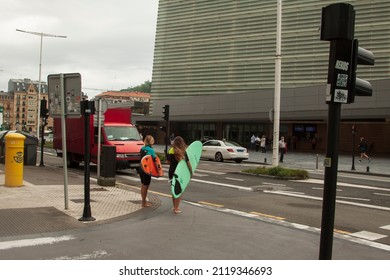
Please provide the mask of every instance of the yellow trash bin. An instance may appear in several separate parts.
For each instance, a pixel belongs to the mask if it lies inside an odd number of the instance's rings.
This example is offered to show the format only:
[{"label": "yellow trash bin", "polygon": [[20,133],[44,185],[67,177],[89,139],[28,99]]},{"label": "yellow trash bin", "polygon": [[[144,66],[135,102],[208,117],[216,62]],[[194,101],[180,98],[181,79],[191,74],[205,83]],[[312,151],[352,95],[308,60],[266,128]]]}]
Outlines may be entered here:
[{"label": "yellow trash bin", "polygon": [[23,185],[23,169],[24,163],[23,165],[24,151],[24,141],[26,137],[24,135],[17,133],[8,133],[5,137],[5,186],[12,187],[19,187]]}]

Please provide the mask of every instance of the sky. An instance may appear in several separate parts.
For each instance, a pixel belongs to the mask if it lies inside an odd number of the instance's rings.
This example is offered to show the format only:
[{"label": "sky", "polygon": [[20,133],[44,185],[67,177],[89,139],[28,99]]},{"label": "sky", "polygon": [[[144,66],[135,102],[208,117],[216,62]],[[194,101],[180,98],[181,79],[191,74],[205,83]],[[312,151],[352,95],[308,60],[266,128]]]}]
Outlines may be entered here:
[{"label": "sky", "polygon": [[47,0],[1,0],[0,35],[0,90],[7,91],[9,79],[22,79],[27,78],[39,81],[39,69],[41,36],[15,31],[18,29],[26,31],[65,36],[67,38],[43,37],[42,50],[41,80],[47,82],[48,74],[73,73],[80,73],[82,80],[82,89],[90,98],[104,91],[117,90],[139,85],[152,78],[153,57],[158,5],[158,0]]}]

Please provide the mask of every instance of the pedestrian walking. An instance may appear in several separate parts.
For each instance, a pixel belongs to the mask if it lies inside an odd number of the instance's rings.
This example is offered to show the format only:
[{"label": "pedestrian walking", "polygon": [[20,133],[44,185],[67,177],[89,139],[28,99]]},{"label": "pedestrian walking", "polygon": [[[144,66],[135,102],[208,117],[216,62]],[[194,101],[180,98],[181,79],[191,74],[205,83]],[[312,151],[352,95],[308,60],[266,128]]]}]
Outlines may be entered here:
[{"label": "pedestrian walking", "polygon": [[[150,207],[151,205],[150,203],[146,201],[147,197],[148,190],[151,182],[151,176],[145,173],[142,169],[143,168],[138,168],[138,172],[140,177],[142,186],[141,187],[141,197],[142,201],[141,203],[142,207]],[[147,135],[144,140],[144,145],[141,149],[140,152],[141,160],[144,156],[149,155],[151,155],[154,161],[156,159],[157,155],[152,147],[152,146],[155,142],[153,136],[149,135]]]},{"label": "pedestrian walking", "polygon": [[262,138],[260,140],[260,145],[262,153],[266,153],[266,143],[267,139],[266,139],[265,135],[262,135]]},{"label": "pedestrian walking", "polygon": [[250,140],[250,149],[253,150],[255,149],[255,141],[256,137],[253,133]]},{"label": "pedestrian walking", "polygon": [[255,139],[255,151],[258,152],[259,151],[260,143],[260,139],[258,135],[257,135]]},{"label": "pedestrian walking", "polygon": [[283,163],[284,159],[284,154],[286,153],[286,149],[287,145],[286,144],[283,136],[282,136],[279,142],[280,158],[280,162]]},{"label": "pedestrian walking", "polygon": [[360,141],[360,142],[358,146],[360,152],[360,156],[359,163],[360,161],[361,163],[362,159],[367,158],[370,163],[371,159],[367,154],[368,150],[368,145],[363,136],[362,138],[361,136]]},{"label": "pedestrian walking", "polygon": [[[187,146],[183,138],[179,136],[176,136],[172,142],[172,146],[169,150],[167,155],[167,159],[169,163],[170,164],[168,174],[170,182],[171,181],[173,177],[176,168],[179,162],[184,159],[186,162],[192,178],[192,167],[187,154],[186,152]],[[180,205],[181,200],[181,196],[177,198],[174,198],[172,194],[173,206],[173,212],[176,214],[182,213],[179,207]]]}]

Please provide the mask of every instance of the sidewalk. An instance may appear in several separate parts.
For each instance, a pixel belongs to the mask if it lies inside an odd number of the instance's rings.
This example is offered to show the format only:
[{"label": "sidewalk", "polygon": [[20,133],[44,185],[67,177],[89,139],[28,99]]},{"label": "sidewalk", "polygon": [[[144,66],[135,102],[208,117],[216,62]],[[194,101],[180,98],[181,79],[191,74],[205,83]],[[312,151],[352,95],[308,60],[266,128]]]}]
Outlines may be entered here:
[{"label": "sidewalk", "polygon": [[[90,205],[92,217],[97,221],[90,223],[84,223],[77,220],[83,216],[84,204],[84,177],[69,173],[67,191],[65,190],[62,170],[57,168],[33,166],[24,166],[23,187],[10,187],[4,186],[4,164],[0,164],[0,237],[59,231],[111,222],[119,217],[124,218],[130,214],[141,210],[139,189],[118,185],[114,187],[101,187],[91,178],[90,189],[91,196]],[[159,204],[159,198],[150,195],[156,208]],[[64,208],[67,200],[68,209]],[[67,199],[65,199],[65,193],[67,193]]]}]

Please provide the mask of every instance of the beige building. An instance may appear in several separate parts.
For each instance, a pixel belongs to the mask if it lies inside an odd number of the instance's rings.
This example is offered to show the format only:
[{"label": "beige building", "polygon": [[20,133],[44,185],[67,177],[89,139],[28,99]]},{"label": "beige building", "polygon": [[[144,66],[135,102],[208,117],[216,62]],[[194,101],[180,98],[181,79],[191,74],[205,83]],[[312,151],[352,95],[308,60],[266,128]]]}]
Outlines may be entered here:
[{"label": "beige building", "polygon": [[[35,134],[37,130],[37,123],[39,115],[38,108],[38,89],[37,82],[27,79],[21,80],[10,80],[9,87],[9,92],[0,92],[0,105],[3,109],[3,119],[1,125],[2,129],[20,130]],[[47,90],[41,90],[40,99],[48,99]],[[52,127],[52,121],[50,117],[47,129]],[[46,84],[41,82],[42,88],[45,88]]]}]

